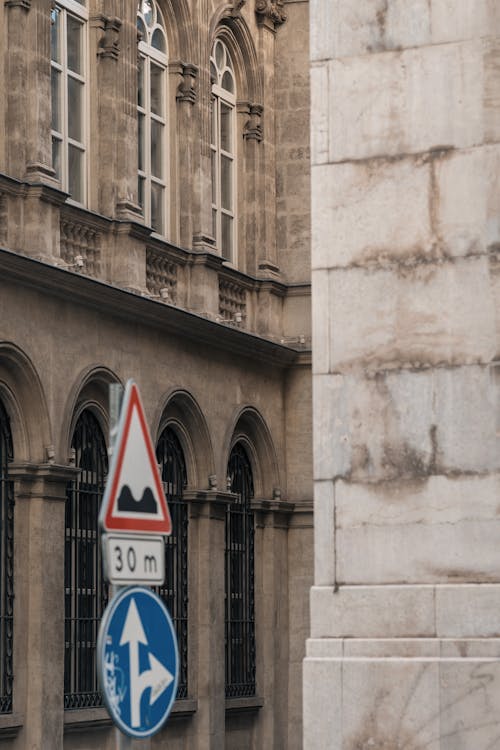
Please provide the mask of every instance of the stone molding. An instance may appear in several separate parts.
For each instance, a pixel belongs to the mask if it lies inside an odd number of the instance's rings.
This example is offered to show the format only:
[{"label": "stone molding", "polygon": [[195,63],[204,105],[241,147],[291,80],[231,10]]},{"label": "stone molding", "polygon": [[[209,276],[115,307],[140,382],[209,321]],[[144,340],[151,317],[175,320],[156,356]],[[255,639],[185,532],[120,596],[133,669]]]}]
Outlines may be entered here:
[{"label": "stone molding", "polygon": [[31,8],[31,0],[5,0],[4,6],[8,8],[12,8],[17,7],[23,9],[28,12]]},{"label": "stone molding", "polygon": [[65,503],[67,483],[75,479],[81,470],[71,466],[48,463],[35,464],[29,463],[14,463],[9,465],[9,477],[15,482],[15,500],[24,500],[39,499],[61,501]]},{"label": "stone molding", "polygon": [[186,102],[192,105],[196,102],[197,96],[195,85],[198,74],[198,67],[191,63],[180,63],[180,75],[182,76],[182,80],[177,89],[176,100],[182,102]]},{"label": "stone molding", "polygon": [[270,25],[270,28],[275,28],[281,25],[287,20],[287,16],[284,10],[284,4],[283,0],[256,0],[255,11],[257,15],[258,19],[261,24]]},{"label": "stone molding", "polygon": [[98,41],[98,47],[97,56],[104,58],[109,58],[114,60],[118,60],[120,51],[119,38],[119,34],[122,24],[121,18],[113,17],[102,14],[91,17],[91,25],[102,32]]},{"label": "stone molding", "polygon": [[256,518],[256,523],[257,527],[275,528],[286,529],[289,527],[290,519],[294,511],[294,504],[276,499],[271,500],[255,498],[251,500],[251,509],[255,512]]},{"label": "stone molding", "polygon": [[229,504],[236,501],[238,496],[234,493],[226,492],[215,490],[190,490],[183,492],[183,500],[187,501],[190,505],[190,514],[192,518],[203,516],[216,520],[223,521],[225,520],[227,508]]},{"label": "stone molding", "polygon": [[249,107],[249,120],[245,123],[243,131],[243,138],[246,140],[254,140],[260,143],[263,138],[263,128],[262,124],[263,106],[256,104],[251,104]]}]

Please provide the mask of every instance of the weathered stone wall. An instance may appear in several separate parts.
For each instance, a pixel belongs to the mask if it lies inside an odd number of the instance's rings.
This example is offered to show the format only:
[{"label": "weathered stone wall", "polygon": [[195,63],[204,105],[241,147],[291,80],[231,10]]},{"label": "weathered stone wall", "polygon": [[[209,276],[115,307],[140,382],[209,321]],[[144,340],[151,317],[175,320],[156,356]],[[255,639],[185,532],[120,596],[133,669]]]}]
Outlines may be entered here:
[{"label": "weathered stone wall", "polygon": [[500,697],[500,571],[497,546],[500,455],[498,440],[498,311],[500,307],[497,260],[500,237],[500,8],[496,2],[454,3],[439,0],[405,3],[395,0],[311,0],[313,356],[315,511],[315,584],[311,592],[311,632],[304,672],[305,750],[344,750],[405,747],[414,750],[484,750],[498,746],[500,733],[494,710]]}]

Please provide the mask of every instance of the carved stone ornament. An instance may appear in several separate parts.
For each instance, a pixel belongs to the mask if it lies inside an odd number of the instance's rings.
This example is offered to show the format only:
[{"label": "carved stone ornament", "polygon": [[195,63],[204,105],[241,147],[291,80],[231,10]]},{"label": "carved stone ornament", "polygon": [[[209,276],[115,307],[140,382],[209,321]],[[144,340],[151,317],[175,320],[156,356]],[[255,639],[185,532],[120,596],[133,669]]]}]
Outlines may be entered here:
[{"label": "carved stone ornament", "polygon": [[243,136],[245,140],[254,140],[261,143],[263,136],[263,130],[261,121],[263,112],[263,107],[260,105],[253,104],[255,105],[250,105],[249,110],[250,119],[245,124],[243,132]]},{"label": "carved stone ornament", "polygon": [[182,80],[178,87],[176,97],[177,101],[187,102],[191,104],[195,103],[197,95],[195,84],[198,72],[198,68],[193,64],[188,63],[186,64],[182,64],[181,72]]},{"label": "carved stone ornament", "polygon": [[233,5],[231,13],[232,18],[236,18],[240,16],[242,7],[243,7],[246,1],[247,0],[233,0]]},{"label": "carved stone ornament", "polygon": [[118,59],[120,50],[119,41],[119,33],[123,22],[118,18],[101,15],[97,19],[97,25],[101,31],[101,35],[98,44],[98,56],[105,58]]},{"label": "carved stone ornament", "polygon": [[5,0],[4,6],[10,8],[18,7],[28,11],[31,9],[31,0]]},{"label": "carved stone ornament", "polygon": [[261,22],[270,21],[277,27],[286,21],[287,17],[286,13],[284,11],[284,4],[283,0],[256,0],[255,11]]}]

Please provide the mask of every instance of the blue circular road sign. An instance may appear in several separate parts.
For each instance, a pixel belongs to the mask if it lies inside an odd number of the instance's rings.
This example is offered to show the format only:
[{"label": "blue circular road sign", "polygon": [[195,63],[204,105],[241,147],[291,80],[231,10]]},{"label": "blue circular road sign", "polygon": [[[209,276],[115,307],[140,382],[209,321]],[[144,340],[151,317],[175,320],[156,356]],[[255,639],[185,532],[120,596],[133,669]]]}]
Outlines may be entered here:
[{"label": "blue circular road sign", "polygon": [[171,618],[161,599],[149,588],[133,586],[122,590],[113,598],[106,609],[100,626],[97,649],[98,671],[105,703],[115,724],[126,734],[132,737],[144,738],[152,736],[161,728],[169,714],[176,696],[178,677],[178,653],[176,636]]}]

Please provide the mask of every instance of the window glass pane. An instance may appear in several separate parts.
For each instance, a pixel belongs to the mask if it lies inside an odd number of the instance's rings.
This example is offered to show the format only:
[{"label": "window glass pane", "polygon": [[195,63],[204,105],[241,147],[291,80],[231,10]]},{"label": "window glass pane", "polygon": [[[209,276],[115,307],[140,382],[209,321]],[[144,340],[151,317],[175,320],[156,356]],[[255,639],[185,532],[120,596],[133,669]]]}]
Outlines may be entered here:
[{"label": "window glass pane", "polygon": [[220,69],[224,66],[224,61],[225,53],[224,48],[220,41],[217,41],[215,47],[215,58],[217,67]]},{"label": "window glass pane", "polygon": [[138,166],[139,170],[145,170],[144,157],[144,134],[145,116],[139,113],[138,122]]},{"label": "window glass pane", "polygon": [[61,141],[53,136],[52,138],[52,166],[55,171],[57,180],[61,180]]},{"label": "window glass pane", "polygon": [[51,93],[52,115],[52,129],[61,132],[61,73],[53,68],[51,74]]},{"label": "window glass pane", "polygon": [[217,212],[214,208],[212,211],[212,234],[213,238],[217,238]]},{"label": "window glass pane", "polygon": [[56,8],[51,11],[51,59],[56,62],[61,63],[60,50],[60,10]]},{"label": "window glass pane", "polygon": [[138,183],[138,201],[140,206],[144,211],[144,194],[145,178],[139,176]]},{"label": "window glass pane", "polygon": [[222,256],[226,259],[231,260],[232,256],[233,248],[232,233],[233,235],[233,218],[225,214],[221,214],[221,250]]},{"label": "window glass pane", "polygon": [[151,185],[151,225],[154,230],[159,233],[163,233],[163,201],[164,191],[163,186],[153,183]]},{"label": "window glass pane", "polygon": [[139,34],[139,41],[145,41],[147,37],[146,36],[146,29],[142,20],[139,16],[137,19],[137,27]]},{"label": "window glass pane", "polygon": [[211,83],[213,84],[217,83],[217,71],[214,63],[211,59],[210,64],[210,75]]},{"label": "window glass pane", "polygon": [[151,62],[150,71],[150,81],[151,103],[151,110],[154,114],[163,115],[163,93],[162,89],[163,83],[163,69]]},{"label": "window glass pane", "polygon": [[166,42],[164,34],[161,30],[157,28],[154,32],[152,36],[151,42],[151,46],[155,48],[164,53],[166,53]]},{"label": "window glass pane", "polygon": [[142,55],[139,59],[138,70],[138,107],[145,107],[144,90],[144,75],[145,61]]},{"label": "window glass pane", "polygon": [[83,84],[75,79],[68,77],[68,134],[71,139],[82,141],[82,110],[83,88]]},{"label": "window glass pane", "polygon": [[151,124],[151,174],[156,177],[163,178],[163,125],[152,119]]},{"label": "window glass pane", "polygon": [[77,19],[67,13],[67,45],[68,67],[71,71],[78,73],[82,73],[83,69],[82,52],[82,46],[81,42],[82,38],[82,23]]},{"label": "window glass pane", "polygon": [[215,151],[211,151],[212,185],[212,204],[217,204],[217,192],[216,187],[217,171],[216,173],[217,165],[217,155]]},{"label": "window glass pane", "polygon": [[79,149],[69,144],[68,149],[68,181],[69,183],[68,190],[72,198],[77,201],[83,202],[83,152]]},{"label": "window glass pane", "polygon": [[147,25],[150,26],[153,21],[153,7],[152,0],[142,0],[141,5],[141,10]]},{"label": "window glass pane", "polygon": [[232,210],[232,167],[233,165],[232,160],[225,156],[221,156],[221,204],[223,209]]},{"label": "window glass pane", "polygon": [[211,144],[215,146],[216,145],[217,119],[217,107],[218,99],[213,98],[211,102]]},{"label": "window glass pane", "polygon": [[223,102],[221,102],[220,123],[220,145],[222,149],[228,152],[232,152],[232,108]]},{"label": "window glass pane", "polygon": [[234,83],[233,76],[227,69],[223,76],[221,84],[223,88],[232,93],[234,93]]}]

